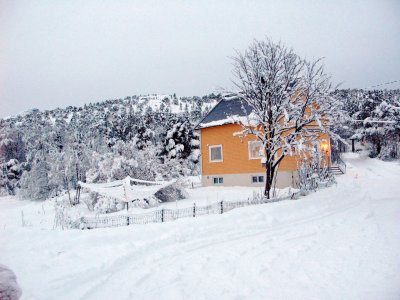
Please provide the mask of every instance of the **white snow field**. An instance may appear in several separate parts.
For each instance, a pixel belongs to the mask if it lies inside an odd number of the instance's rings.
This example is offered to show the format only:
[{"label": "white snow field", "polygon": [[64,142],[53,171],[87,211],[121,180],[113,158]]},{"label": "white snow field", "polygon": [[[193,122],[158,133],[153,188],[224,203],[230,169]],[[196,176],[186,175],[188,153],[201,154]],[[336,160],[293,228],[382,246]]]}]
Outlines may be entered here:
[{"label": "white snow field", "polygon": [[0,198],[0,263],[8,266],[16,273],[18,282],[23,291],[22,299],[400,299],[400,166],[398,162],[390,162],[347,156],[348,174],[338,177],[338,185],[298,199],[237,209],[222,215],[212,215],[191,219],[181,219],[173,222],[94,230],[50,230],[38,222],[26,227],[21,227],[21,208],[28,220],[35,217],[49,223],[52,215],[40,204],[20,201],[13,198]]}]

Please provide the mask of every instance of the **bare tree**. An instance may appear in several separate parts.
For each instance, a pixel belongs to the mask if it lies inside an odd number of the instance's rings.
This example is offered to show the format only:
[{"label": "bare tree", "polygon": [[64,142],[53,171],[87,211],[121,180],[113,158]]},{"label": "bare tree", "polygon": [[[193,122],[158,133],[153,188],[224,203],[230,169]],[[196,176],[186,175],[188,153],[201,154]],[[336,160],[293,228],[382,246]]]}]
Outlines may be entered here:
[{"label": "bare tree", "polygon": [[308,145],[319,138],[320,134],[329,131],[329,119],[335,107],[334,99],[330,96],[331,86],[330,76],[325,74],[321,60],[309,62],[301,58],[290,49],[281,43],[275,44],[269,38],[265,41],[255,40],[244,53],[237,52],[237,55],[234,59],[234,84],[239,89],[238,96],[252,111],[245,122],[239,122],[243,128],[242,135],[253,134],[263,143],[265,158],[266,175],[265,186],[265,196],[269,197],[280,164],[285,156],[298,154],[305,151]]}]

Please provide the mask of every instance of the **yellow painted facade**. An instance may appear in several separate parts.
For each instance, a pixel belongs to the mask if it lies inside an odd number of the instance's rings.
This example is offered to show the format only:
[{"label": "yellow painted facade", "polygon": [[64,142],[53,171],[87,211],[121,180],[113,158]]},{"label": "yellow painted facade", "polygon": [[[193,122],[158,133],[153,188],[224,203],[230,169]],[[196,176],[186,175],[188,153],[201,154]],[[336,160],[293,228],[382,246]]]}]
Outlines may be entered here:
[{"label": "yellow painted facade", "polygon": [[[242,137],[234,136],[234,133],[242,130],[241,126],[237,124],[227,124],[225,125],[217,126],[205,128],[201,128],[201,137],[202,175],[225,174],[260,173],[265,172],[265,168],[261,165],[261,159],[249,159],[249,141],[255,141],[256,137],[252,135]],[[298,168],[298,156],[286,156],[280,164],[279,171],[296,171]],[[222,162],[210,162],[210,146],[216,146],[218,145],[222,145]],[[329,151],[330,147],[329,142],[329,137],[325,134],[320,136],[328,145],[327,160],[330,160],[330,155]]]}]

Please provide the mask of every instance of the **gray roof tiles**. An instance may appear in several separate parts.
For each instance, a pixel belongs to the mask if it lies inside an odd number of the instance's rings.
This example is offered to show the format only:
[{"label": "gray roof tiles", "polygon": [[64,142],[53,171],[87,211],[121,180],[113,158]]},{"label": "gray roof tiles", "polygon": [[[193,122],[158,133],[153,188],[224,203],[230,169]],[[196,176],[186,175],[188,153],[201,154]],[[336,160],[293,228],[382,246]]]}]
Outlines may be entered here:
[{"label": "gray roof tiles", "polygon": [[[196,127],[196,129],[221,125],[233,122],[228,118],[231,116],[246,116],[251,113],[251,109],[246,102],[242,101],[238,98],[232,99],[224,99],[219,102],[203,119]],[[218,121],[223,121],[221,120],[226,120],[226,122],[218,123]]]}]

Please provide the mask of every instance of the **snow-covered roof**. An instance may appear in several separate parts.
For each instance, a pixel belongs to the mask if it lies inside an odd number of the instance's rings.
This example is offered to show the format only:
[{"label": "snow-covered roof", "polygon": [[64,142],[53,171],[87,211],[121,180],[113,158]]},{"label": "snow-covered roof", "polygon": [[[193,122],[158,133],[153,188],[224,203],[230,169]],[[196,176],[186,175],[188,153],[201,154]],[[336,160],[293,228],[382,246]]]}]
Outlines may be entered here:
[{"label": "snow-covered roof", "polygon": [[106,183],[87,183],[79,182],[79,185],[82,187],[98,193],[104,196],[110,197],[122,202],[130,202],[136,200],[147,199],[152,196],[160,190],[176,182],[176,180],[168,181],[148,181],[131,178],[132,177],[128,176],[124,179]]},{"label": "snow-covered roof", "polygon": [[196,127],[196,129],[218,126],[226,124],[236,123],[238,119],[242,119],[250,115],[251,109],[246,102],[242,101],[236,97],[231,97],[229,98],[225,97],[206,115]]}]

